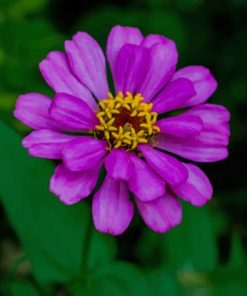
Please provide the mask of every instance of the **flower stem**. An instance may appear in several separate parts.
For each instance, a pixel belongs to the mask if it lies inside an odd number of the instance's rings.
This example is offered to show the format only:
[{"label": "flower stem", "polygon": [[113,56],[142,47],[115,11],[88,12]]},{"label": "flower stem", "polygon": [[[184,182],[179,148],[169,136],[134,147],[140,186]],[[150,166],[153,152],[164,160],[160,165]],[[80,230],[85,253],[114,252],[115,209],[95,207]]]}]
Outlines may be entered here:
[{"label": "flower stem", "polygon": [[90,218],[86,229],[85,235],[84,242],[82,249],[81,267],[82,273],[83,274],[85,275],[85,271],[88,271],[89,267],[88,265],[88,261],[90,254],[90,249],[92,237],[92,223]]}]

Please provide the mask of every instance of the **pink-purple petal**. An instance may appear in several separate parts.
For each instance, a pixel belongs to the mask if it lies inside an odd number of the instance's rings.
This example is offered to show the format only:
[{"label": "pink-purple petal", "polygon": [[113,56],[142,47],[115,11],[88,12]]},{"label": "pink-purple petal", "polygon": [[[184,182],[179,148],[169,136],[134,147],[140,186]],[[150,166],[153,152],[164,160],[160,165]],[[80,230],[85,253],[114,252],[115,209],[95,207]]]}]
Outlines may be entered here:
[{"label": "pink-purple petal", "polygon": [[124,94],[127,92],[136,93],[136,91],[140,86],[145,76],[149,63],[149,50],[143,47],[130,44],[125,44],[121,49],[117,57],[114,74],[115,89],[117,94],[121,90]]},{"label": "pink-purple petal", "polygon": [[50,87],[57,93],[66,93],[72,95],[81,99],[87,103],[93,110],[97,107],[94,99],[92,95],[88,89],[73,75],[69,65],[67,57],[64,53],[57,51],[52,51],[47,56],[39,65],[40,70],[45,80]]},{"label": "pink-purple petal", "polygon": [[201,66],[188,66],[178,70],[173,76],[172,79],[173,80],[180,78],[186,78],[192,81],[196,94],[191,99],[186,102],[185,101],[184,107],[186,107],[196,105],[206,101],[215,91],[217,87],[217,83],[215,79],[208,68]]},{"label": "pink-purple petal", "polygon": [[46,129],[59,130],[61,129],[58,124],[51,119],[49,113],[49,109],[52,101],[47,96],[37,93],[29,93],[19,96],[19,97],[16,103],[14,114],[15,117],[26,125],[34,129]]},{"label": "pink-purple petal", "polygon": [[61,159],[62,157],[62,150],[64,145],[74,139],[75,137],[71,135],[67,135],[50,130],[41,129],[41,130],[34,131],[23,139],[22,143],[24,147],[28,149],[30,155],[32,156],[51,159]]},{"label": "pink-purple petal", "polygon": [[100,168],[100,166],[87,171],[81,172],[72,172],[65,168],[65,167],[62,163],[56,167],[55,172],[50,181],[50,191],[57,196],[58,196],[61,201],[65,204],[70,205],[76,203],[85,198],[88,197],[96,185]]},{"label": "pink-purple petal", "polygon": [[149,48],[149,49],[153,46],[157,44],[169,44],[171,47],[173,44],[174,50],[176,50],[176,46],[175,42],[170,39],[167,38],[161,35],[155,34],[148,34],[143,40],[141,44],[141,46],[146,47],[144,48]]},{"label": "pink-purple petal", "polygon": [[131,160],[133,164],[133,171],[132,176],[128,182],[128,186],[130,191],[141,201],[145,202],[157,199],[165,193],[165,182],[142,160],[137,156],[131,153]]},{"label": "pink-purple petal", "polygon": [[134,209],[133,204],[129,199],[127,186],[124,182],[118,181],[112,179],[108,176],[106,176],[103,183],[98,191],[95,195],[93,199],[93,204],[92,208],[93,212],[93,218],[94,224],[97,230],[104,233],[109,233],[113,235],[120,235],[126,230],[130,223],[132,219],[134,213]]},{"label": "pink-purple petal", "polygon": [[94,138],[88,137],[78,137],[65,145],[62,152],[63,154],[64,165],[65,165],[67,169],[77,172],[80,171],[88,170],[93,168],[99,164],[99,162],[103,160],[106,153],[107,142],[103,140],[99,140]]},{"label": "pink-purple petal", "polygon": [[105,159],[105,164],[106,170],[109,176],[115,180],[124,180],[126,181],[130,179],[132,175],[133,169],[133,165],[130,159],[129,152],[127,152],[122,148],[118,149],[114,149],[109,153]]},{"label": "pink-purple petal", "polygon": [[199,134],[203,127],[203,123],[199,116],[192,115],[186,115],[182,114],[176,116],[165,118],[158,121],[157,120],[157,125],[159,126],[161,133],[162,133],[178,137],[186,137],[194,135]]},{"label": "pink-purple petal", "polygon": [[173,74],[175,70],[178,58],[177,50],[174,47],[174,42],[167,42],[167,44],[156,44],[150,48],[150,57],[151,55],[149,66],[144,80],[138,91],[142,94],[147,102],[153,99],[153,98],[165,85]]},{"label": "pink-purple petal", "polygon": [[107,81],[106,70],[106,64],[104,54],[97,41],[88,34],[84,32],[79,32],[73,36],[73,41],[65,41],[65,47],[66,51],[72,71],[83,84],[99,99],[106,98],[109,90]]},{"label": "pink-purple petal", "polygon": [[138,45],[142,42],[143,38],[142,34],[139,29],[131,27],[126,27],[118,25],[114,27],[113,27],[109,35],[107,42],[107,58],[113,75],[115,78],[115,74],[116,60],[119,53],[119,52],[124,45],[129,44]]},{"label": "pink-purple petal", "polygon": [[189,202],[195,206],[202,206],[212,198],[213,193],[213,189],[211,184],[209,180],[205,174],[201,169],[196,166],[192,164],[184,164],[189,172],[189,176],[186,182],[182,184],[176,186],[172,186],[172,190],[181,198]]},{"label": "pink-purple petal", "polygon": [[224,107],[220,105],[214,104],[202,104],[193,107],[185,112],[184,114],[191,115],[195,115],[201,118],[205,126],[212,126],[218,130],[219,132],[229,136],[230,134],[229,124],[228,123],[230,119],[230,112]]},{"label": "pink-purple petal", "polygon": [[182,207],[176,196],[172,192],[167,191],[165,195],[153,201],[149,202],[141,202],[140,200],[136,200],[137,206],[141,216],[148,227],[154,231],[159,233],[163,233],[176,226],[180,224],[182,220]]},{"label": "pink-purple petal", "polygon": [[157,147],[166,151],[173,153],[190,160],[200,162],[213,162],[217,161],[222,160],[228,157],[228,150],[226,146],[222,146],[218,145],[217,146],[205,144],[206,137],[205,134],[202,134],[202,139],[198,138],[194,139],[193,137],[185,138],[181,138],[165,135],[160,134],[157,138],[158,143]]},{"label": "pink-purple petal", "polygon": [[147,145],[139,145],[138,148],[141,152],[150,167],[167,182],[172,185],[184,183],[188,177],[188,173],[186,168],[181,162],[177,160],[173,157],[168,155],[153,148]]},{"label": "pink-purple petal", "polygon": [[196,93],[193,86],[193,83],[189,80],[185,78],[179,78],[175,80],[168,83],[163,90],[159,93],[157,97],[153,99],[152,104],[153,102],[153,109],[155,112],[162,113],[178,109],[183,107],[186,101],[193,97]]},{"label": "pink-purple petal", "polygon": [[78,98],[64,93],[60,93],[55,96],[53,100],[49,111],[51,118],[55,120],[63,129],[67,131],[74,132],[86,131],[94,129],[98,121],[95,114],[91,109],[85,102]]}]

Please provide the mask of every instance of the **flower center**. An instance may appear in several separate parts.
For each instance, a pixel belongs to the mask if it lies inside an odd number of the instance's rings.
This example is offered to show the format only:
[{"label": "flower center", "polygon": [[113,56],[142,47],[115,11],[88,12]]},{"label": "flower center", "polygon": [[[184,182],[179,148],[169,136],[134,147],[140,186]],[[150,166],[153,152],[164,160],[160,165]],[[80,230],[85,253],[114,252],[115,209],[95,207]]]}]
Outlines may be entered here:
[{"label": "flower center", "polygon": [[129,150],[136,150],[138,143],[147,143],[153,140],[153,136],[160,131],[159,127],[155,125],[158,114],[155,112],[151,112],[153,106],[152,103],[146,103],[142,102],[144,99],[141,94],[134,95],[128,91],[125,96],[121,91],[115,97],[110,93],[108,94],[108,98],[100,101],[99,104],[99,110],[96,115],[100,123],[96,127],[96,136],[107,140],[109,144],[109,148],[115,148],[124,147]]}]

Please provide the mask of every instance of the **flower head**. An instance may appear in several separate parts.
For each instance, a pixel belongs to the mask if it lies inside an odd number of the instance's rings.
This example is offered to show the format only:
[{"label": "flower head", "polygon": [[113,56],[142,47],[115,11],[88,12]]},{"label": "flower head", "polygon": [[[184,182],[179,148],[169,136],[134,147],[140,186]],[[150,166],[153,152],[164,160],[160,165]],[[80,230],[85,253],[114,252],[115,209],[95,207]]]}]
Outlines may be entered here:
[{"label": "flower head", "polygon": [[[116,26],[110,32],[107,43],[107,59],[110,66],[115,88],[114,92],[110,92],[106,72],[106,62],[103,52],[98,44],[90,35],[80,32],[75,35],[72,40],[65,42],[65,53],[53,51],[40,64],[40,70],[45,80],[55,93],[53,100],[39,93],[29,93],[19,97],[14,113],[17,118],[35,130],[22,141],[31,156],[60,160],[50,181],[50,190],[66,204],[73,204],[89,196],[96,185],[101,167],[105,165],[106,173],[103,182],[93,197],[93,218],[95,226],[99,231],[117,235],[125,231],[132,219],[135,203],[147,227],[162,233],[179,224],[182,218],[182,210],[178,197],[196,206],[203,206],[212,196],[212,187],[207,177],[198,166],[187,162],[212,162],[224,159],[228,156],[229,126],[229,111],[220,105],[204,103],[216,91],[217,83],[208,69],[201,66],[188,66],[176,71],[178,55],[175,43],[171,40],[159,35],[149,35],[144,37],[138,29],[129,27]],[[134,200],[130,199],[129,192],[133,192]],[[176,159],[176,155],[185,160]]]}]

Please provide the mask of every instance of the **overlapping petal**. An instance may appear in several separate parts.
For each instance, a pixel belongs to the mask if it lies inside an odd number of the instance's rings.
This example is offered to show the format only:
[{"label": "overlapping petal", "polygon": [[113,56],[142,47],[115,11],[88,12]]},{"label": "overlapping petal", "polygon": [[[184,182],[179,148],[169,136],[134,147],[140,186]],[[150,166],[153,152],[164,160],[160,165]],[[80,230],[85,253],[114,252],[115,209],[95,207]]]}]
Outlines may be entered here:
[{"label": "overlapping petal", "polygon": [[224,107],[220,105],[214,104],[203,104],[192,107],[183,114],[199,116],[203,122],[204,126],[209,127],[213,127],[218,130],[218,132],[228,136],[230,135],[230,130],[229,126],[230,114],[228,110]]},{"label": "overlapping petal", "polygon": [[24,138],[22,143],[24,147],[28,149],[30,155],[32,156],[51,159],[62,159],[62,150],[65,144],[75,139],[75,136],[59,133],[55,131],[42,129],[40,130],[34,131],[30,134]]},{"label": "overlapping petal", "polygon": [[215,91],[217,87],[217,83],[215,79],[208,68],[201,66],[188,66],[178,70],[174,75],[172,79],[173,80],[175,80],[182,77],[182,78],[186,78],[192,81],[196,94],[191,99],[184,103],[184,107],[186,107],[196,105],[205,102]]},{"label": "overlapping petal", "polygon": [[129,153],[124,150],[125,149],[119,148],[121,149],[113,149],[108,155],[105,159],[105,165],[107,172],[108,175],[115,180],[124,180],[126,181],[130,179],[133,173],[133,166]]},{"label": "overlapping petal", "polygon": [[34,129],[42,129],[61,130],[61,127],[55,122],[50,117],[49,113],[49,109],[51,104],[51,100],[47,96],[37,93],[30,93],[19,96],[18,100],[17,100],[14,112],[14,116],[28,126]]},{"label": "overlapping petal", "polygon": [[193,83],[189,80],[185,78],[180,78],[168,83],[163,90],[159,93],[157,97],[153,99],[152,104],[153,102],[153,109],[155,112],[162,113],[172,111],[183,107],[186,102],[196,94],[195,89],[194,91]]},{"label": "overlapping petal", "polygon": [[156,232],[163,233],[181,223],[182,217],[182,208],[180,203],[175,195],[168,190],[165,195],[153,201],[149,202],[141,202],[140,200],[136,200],[137,205],[139,212],[147,226]]},{"label": "overlapping petal", "polygon": [[196,206],[202,206],[212,198],[213,191],[212,186],[209,180],[202,170],[200,169],[196,166],[192,164],[184,164],[186,167],[189,173],[189,177],[185,183],[174,186],[172,186],[172,190],[180,197],[185,200]]},{"label": "overlapping petal", "polygon": [[147,145],[139,145],[138,148],[141,152],[150,167],[166,181],[170,184],[174,185],[176,184],[180,184],[184,182],[185,182],[188,177],[188,173],[186,167],[180,162],[174,158]]},{"label": "overlapping petal", "polygon": [[157,125],[159,126],[161,133],[162,133],[178,137],[186,137],[196,135],[200,133],[203,127],[203,123],[199,116],[192,115],[183,114],[175,116],[166,118],[157,121]]},{"label": "overlapping petal", "polygon": [[90,195],[95,186],[96,185],[100,168],[100,165],[90,170],[81,172],[72,172],[67,169],[62,163],[56,167],[55,172],[50,181],[50,191],[56,195],[64,203],[70,205],[76,203]]},{"label": "overlapping petal", "polygon": [[116,62],[114,79],[115,83],[115,89],[117,94],[120,90],[124,93],[129,92],[136,93],[140,87],[142,82],[145,77],[149,64],[150,57],[149,50],[143,47],[130,44],[125,44],[121,49],[118,54]]},{"label": "overlapping petal", "polygon": [[131,160],[133,164],[133,171],[132,178],[128,182],[128,187],[138,199],[144,202],[154,200],[161,196],[165,194],[165,182],[142,160],[136,155],[132,154],[131,156]]},{"label": "overlapping petal", "polygon": [[[221,145],[218,143],[226,141],[221,139],[217,139],[217,133],[214,139],[210,137],[210,133],[204,132],[206,133],[200,133],[199,136],[186,138],[182,138],[165,135],[160,134],[157,138],[159,148],[165,150],[183,157],[193,161],[202,162],[213,162],[225,159],[228,155],[228,150],[225,145]],[[211,144],[207,143],[207,141],[211,141]]]},{"label": "overlapping petal", "polygon": [[98,191],[95,195],[93,199],[93,216],[94,224],[97,230],[115,235],[119,235],[123,233],[129,225],[132,219],[134,212],[134,208],[132,203],[129,199],[127,186],[124,182],[118,181],[112,179],[108,176],[106,176],[103,183]]},{"label": "overlapping petal", "polygon": [[174,47],[174,43],[168,39],[167,40],[166,44],[157,44],[153,45],[150,49],[150,55],[151,57],[148,69],[145,78],[142,83],[140,89],[138,90],[144,97],[147,102],[153,99],[158,93],[165,85],[174,73],[178,59],[178,55],[177,51]]},{"label": "overlapping petal", "polygon": [[74,35],[72,41],[66,41],[65,46],[66,52],[69,60],[70,66],[73,72],[82,83],[99,99],[106,98],[109,90],[107,81],[106,70],[106,64],[104,54],[97,41],[88,34],[84,32],[79,32]]},{"label": "overlapping petal", "polygon": [[122,47],[127,44],[140,45],[143,39],[142,33],[141,33],[139,29],[131,27],[126,27],[118,25],[114,27],[113,27],[109,35],[107,42],[107,50],[106,48],[108,62],[109,62],[113,77],[115,77],[115,70],[117,57]]},{"label": "overlapping petal", "polygon": [[52,119],[56,121],[63,130],[73,132],[80,132],[84,131],[93,130],[98,121],[95,114],[85,102],[78,98],[64,93],[58,93],[54,98],[51,105],[49,112]]},{"label": "overlapping petal", "polygon": [[45,80],[50,87],[57,93],[64,93],[72,95],[81,99],[87,103],[93,110],[97,107],[94,99],[92,95],[88,89],[74,76],[71,70],[66,54],[58,51],[52,51],[47,56],[39,65],[40,70]]},{"label": "overlapping petal", "polygon": [[91,169],[98,165],[99,163],[104,157],[107,151],[106,150],[107,144],[104,140],[100,140],[93,138],[84,136],[86,137],[78,137],[70,142],[64,146],[62,151],[64,163],[69,170],[77,172]]}]

